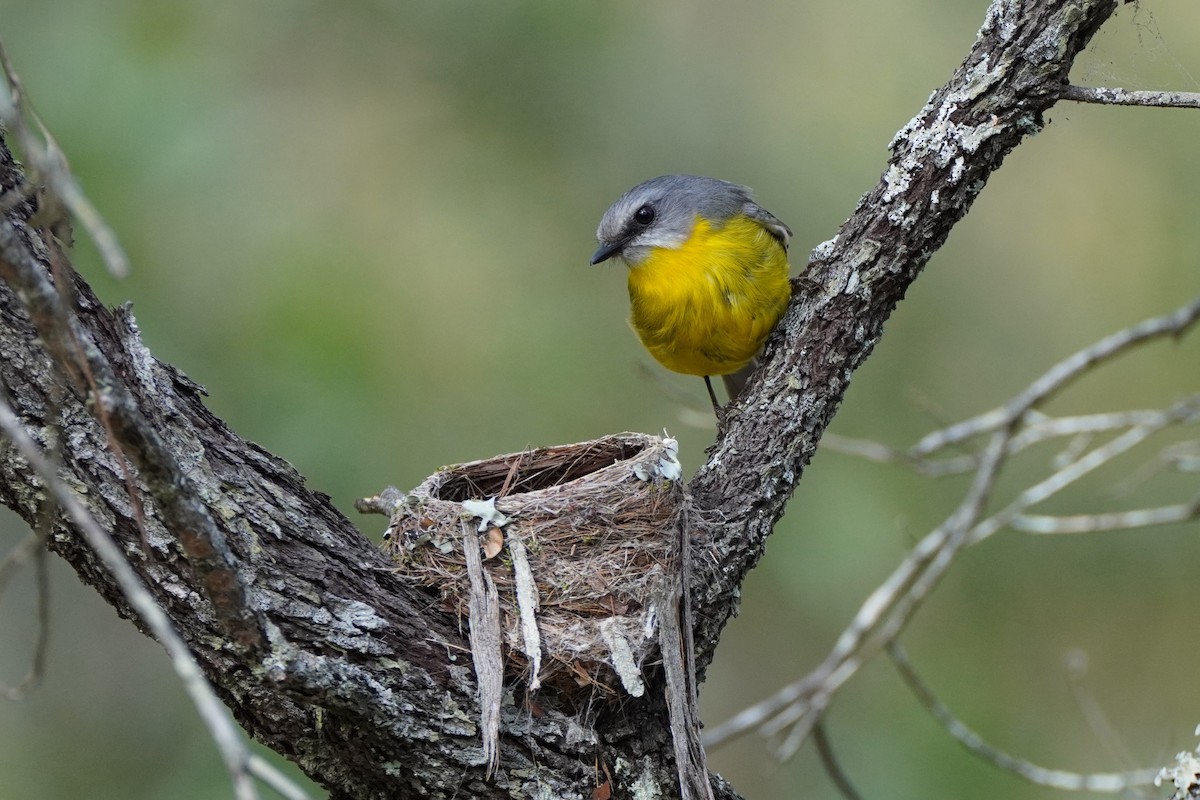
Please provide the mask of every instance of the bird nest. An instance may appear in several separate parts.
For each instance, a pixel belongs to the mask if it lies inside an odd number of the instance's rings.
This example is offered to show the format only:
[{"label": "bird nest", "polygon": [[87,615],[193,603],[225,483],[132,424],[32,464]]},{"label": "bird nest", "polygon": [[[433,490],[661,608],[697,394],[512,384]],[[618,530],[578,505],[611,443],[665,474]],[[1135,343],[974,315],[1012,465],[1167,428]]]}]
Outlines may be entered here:
[{"label": "bird nest", "polygon": [[[392,513],[384,545],[400,572],[435,593],[446,609],[469,623],[477,673],[489,649],[501,651],[505,677],[524,680],[532,690],[547,684],[568,695],[622,688],[634,695],[642,693],[641,666],[657,647],[657,620],[662,593],[677,581],[680,510],[683,494],[675,440],[627,432],[588,442],[526,451],[441,469],[408,494],[394,493],[383,506]],[[487,644],[488,596],[495,603],[496,644]]]}]

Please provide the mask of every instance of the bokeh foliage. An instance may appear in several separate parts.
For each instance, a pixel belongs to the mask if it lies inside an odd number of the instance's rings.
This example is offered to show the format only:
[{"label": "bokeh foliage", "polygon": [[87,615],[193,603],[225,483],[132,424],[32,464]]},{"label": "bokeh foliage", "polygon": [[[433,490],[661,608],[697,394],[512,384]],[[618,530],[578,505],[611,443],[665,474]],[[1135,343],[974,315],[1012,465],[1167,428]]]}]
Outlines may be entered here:
[{"label": "bokeh foliage", "polygon": [[[243,435],[288,459],[343,509],[387,483],[411,487],[440,465],[625,430],[668,431],[682,439],[684,465],[696,466],[712,433],[701,383],[653,367],[625,325],[626,299],[619,267],[586,267],[598,216],[624,188],[655,174],[692,171],[744,182],[796,232],[793,266],[834,230],[881,171],[888,141],[964,56],[987,4],[945,0],[791,3],[321,2],[0,0],[0,33],[39,110],[133,257],[134,276],[118,284],[105,276],[88,241],[75,248],[77,265],[109,303],[131,300],[149,346],[209,389],[211,407]],[[1046,130],[1013,153],[897,312],[881,345],[855,380],[833,430],[903,446],[928,429],[999,403],[1059,358],[1112,330],[1168,310],[1200,289],[1195,253],[1200,252],[1200,114],[1060,105]],[[1140,766],[1159,763],[1186,746],[1200,717],[1190,589],[1199,548],[1196,525],[1084,539],[1038,539],[1005,533],[964,556],[905,637],[913,657],[948,703],[994,743],[1051,766],[1107,772],[1125,767],[1100,745],[1068,690],[1062,658],[1076,648],[1090,657],[1090,686]],[[0,712],[0,797],[228,797],[219,761],[159,651],[55,565],[52,652],[44,688]],[[817,663],[863,599],[917,538],[942,518],[964,487],[824,452],[813,463],[730,625],[702,697],[706,720],[718,721]],[[838,697],[828,724],[847,768],[868,797],[1056,798],[964,756],[917,707],[886,663],[877,663]],[[1197,90],[1200,11],[1188,0],[1125,6],[1076,68],[1080,84]],[[1089,380],[1061,406],[1080,411],[1162,405],[1195,386],[1197,343],[1152,348]],[[753,737],[712,754],[712,764],[750,798],[835,796],[811,754],[777,766]],[[25,669],[33,593],[26,576],[7,591],[0,619],[0,674],[12,681]],[[1084,511],[1108,502],[1115,474],[1063,502],[1061,511]],[[1139,499],[1159,503],[1188,489],[1179,481]],[[6,516],[0,534],[6,548],[25,532]]]}]

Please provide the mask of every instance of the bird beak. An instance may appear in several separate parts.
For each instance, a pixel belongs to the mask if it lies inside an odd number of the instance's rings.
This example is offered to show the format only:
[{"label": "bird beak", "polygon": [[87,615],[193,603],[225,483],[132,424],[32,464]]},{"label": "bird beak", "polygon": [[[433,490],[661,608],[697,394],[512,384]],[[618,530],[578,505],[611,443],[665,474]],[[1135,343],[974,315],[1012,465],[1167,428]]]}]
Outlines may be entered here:
[{"label": "bird beak", "polygon": [[625,245],[626,241],[619,241],[614,243],[602,244],[594,253],[590,261],[590,265],[595,265],[607,260],[618,253]]}]

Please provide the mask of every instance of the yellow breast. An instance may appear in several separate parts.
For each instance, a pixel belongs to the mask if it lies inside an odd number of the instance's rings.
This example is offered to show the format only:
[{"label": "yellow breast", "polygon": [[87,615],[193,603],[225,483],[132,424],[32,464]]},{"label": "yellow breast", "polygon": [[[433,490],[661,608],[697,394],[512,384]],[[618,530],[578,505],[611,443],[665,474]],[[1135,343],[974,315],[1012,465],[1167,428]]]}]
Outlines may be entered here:
[{"label": "yellow breast", "polygon": [[646,348],[664,367],[685,374],[714,376],[734,373],[750,362],[786,308],[790,293],[786,252],[782,244],[757,222],[739,215],[717,229],[699,218],[689,238],[677,249],[653,248],[649,257],[629,269],[628,286],[631,303],[631,323]]}]

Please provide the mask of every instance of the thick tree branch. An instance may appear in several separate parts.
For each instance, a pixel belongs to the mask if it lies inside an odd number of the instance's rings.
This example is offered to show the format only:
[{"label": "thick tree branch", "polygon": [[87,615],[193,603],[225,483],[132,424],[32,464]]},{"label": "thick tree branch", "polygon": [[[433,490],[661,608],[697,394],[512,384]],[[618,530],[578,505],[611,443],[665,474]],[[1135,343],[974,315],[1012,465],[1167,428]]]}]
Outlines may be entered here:
[{"label": "thick tree branch", "polygon": [[[23,294],[0,281],[0,381],[22,426],[45,448],[49,430],[61,429],[63,480],[120,547],[157,604],[168,613],[206,675],[242,726],[342,797],[449,796],[510,797],[540,790],[561,798],[588,797],[597,783],[597,764],[604,764],[621,786],[640,780],[670,788],[676,779],[664,717],[645,704],[644,720],[626,716],[600,734],[595,720],[579,720],[545,702],[538,718],[510,707],[502,724],[503,775],[485,782],[473,675],[456,622],[430,608],[429,598],[396,577],[389,561],[317,492],[309,491],[291,466],[235,435],[203,406],[201,389],[147,352],[127,311],[106,309],[64,264],[55,280],[46,245],[27,221],[37,211],[31,199],[13,204],[0,258],[4,275],[20,277],[13,264],[26,262],[34,289],[50,281],[74,280],[73,291],[44,300],[52,317],[82,343],[87,364],[112,365],[94,391],[68,338],[59,349],[42,336]],[[199,503],[229,545],[228,563],[246,589],[243,610],[262,620],[262,641],[251,647],[237,647],[209,595],[203,565],[190,558],[181,535],[190,529],[167,524],[170,506],[181,491],[187,503]],[[123,614],[149,633],[144,620],[72,522],[59,515],[50,530],[49,545]],[[34,525],[48,501],[43,480],[6,437],[0,440],[0,499]],[[129,497],[121,457],[126,452],[139,463],[153,435],[162,442],[181,472],[138,472],[136,489],[146,513]],[[109,381],[130,399],[132,425],[101,423]],[[7,198],[23,179],[7,150],[0,149],[0,189]]]},{"label": "thick tree branch", "polygon": [[[246,729],[342,797],[464,796],[585,798],[609,779],[622,796],[635,785],[664,797],[676,792],[673,750],[661,691],[581,717],[543,693],[540,714],[506,706],[502,711],[499,770],[486,781],[473,672],[462,655],[468,648],[457,626],[393,573],[389,562],[287,464],[237,436],[203,406],[201,389],[148,353],[128,312],[105,309],[66,265],[52,270],[49,246],[30,222],[37,209],[7,151],[0,151],[0,189],[12,202],[1,243],[5,283],[0,285],[0,374],[20,423],[45,446],[45,431],[61,427],[65,444],[61,475],[119,545],[159,605],[166,610],[217,691]],[[893,141],[889,166],[834,239],[818,248],[755,380],[691,486],[706,529],[694,544],[692,590],[700,665],[708,663],[724,623],[735,610],[738,586],[754,563],[858,367],[871,352],[891,311],[1008,152],[1042,125],[1042,115],[1059,97],[1074,57],[1116,6],[1114,0],[994,2],[969,58]],[[50,530],[50,545],[113,605],[145,630],[145,624],[69,520],[59,517]],[[41,479],[8,443],[0,440],[0,500],[33,523],[47,501]],[[144,516],[127,490],[122,458],[136,464],[136,492],[145,500]],[[734,797],[733,791],[714,776],[715,796]]]},{"label": "thick tree branch", "polygon": [[[19,423],[8,404],[0,397],[0,429],[15,448],[45,482],[72,525],[82,534],[120,588],[124,597],[136,611],[151,633],[166,649],[179,677],[220,750],[230,772],[237,800],[256,800],[258,796],[246,766],[249,758],[236,728],[229,719],[228,712],[220,703],[166,614],[149,592],[145,590],[116,543],[92,519],[74,492],[65,482],[58,480],[54,466]],[[44,544],[38,535],[38,545]]]}]

